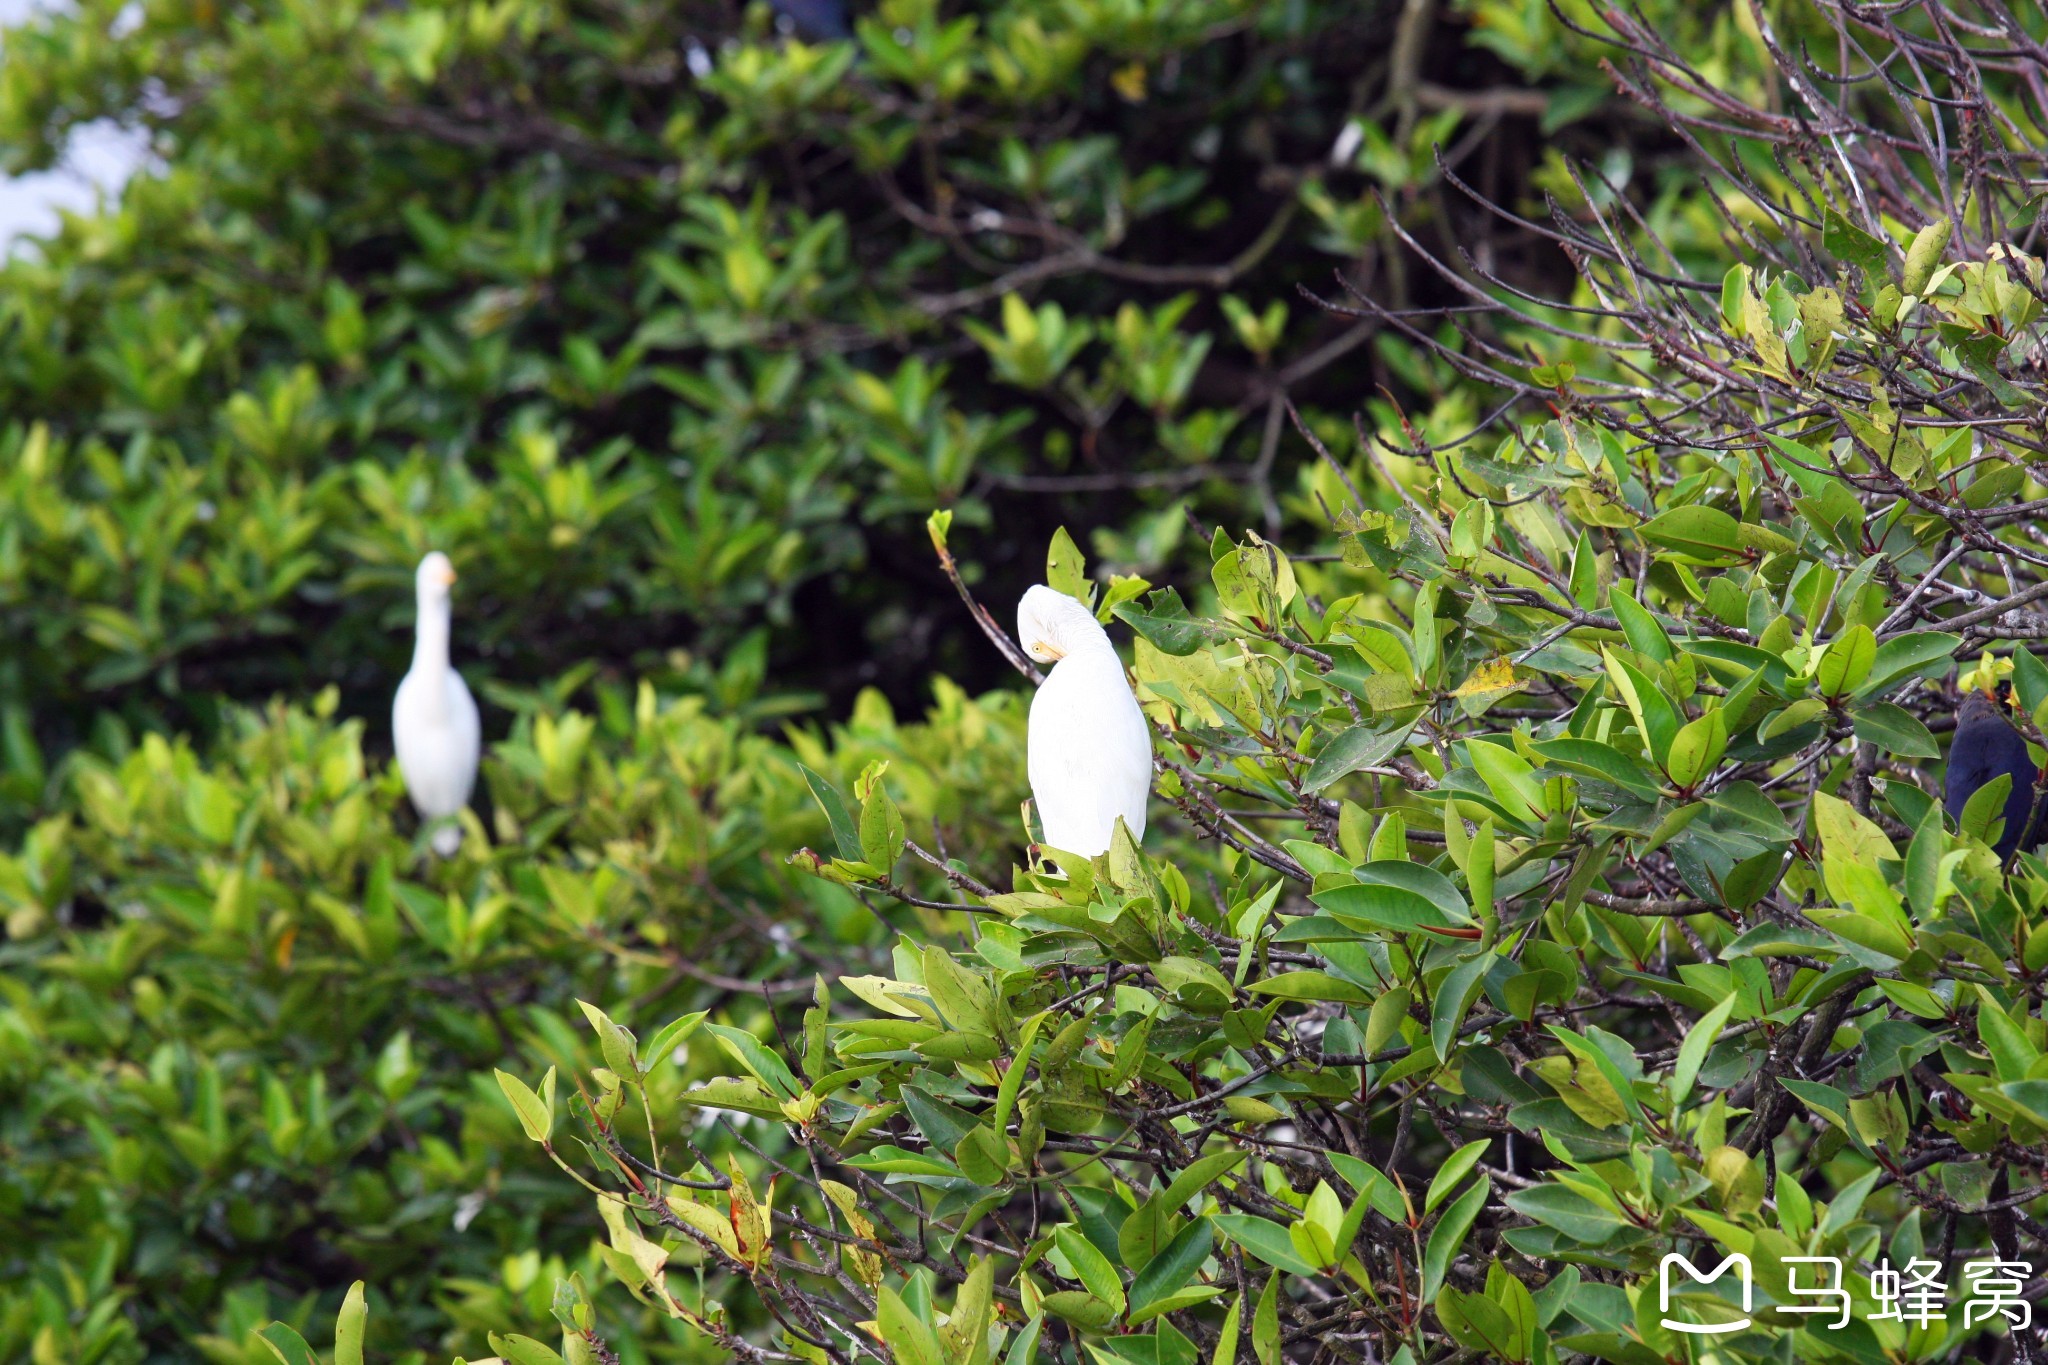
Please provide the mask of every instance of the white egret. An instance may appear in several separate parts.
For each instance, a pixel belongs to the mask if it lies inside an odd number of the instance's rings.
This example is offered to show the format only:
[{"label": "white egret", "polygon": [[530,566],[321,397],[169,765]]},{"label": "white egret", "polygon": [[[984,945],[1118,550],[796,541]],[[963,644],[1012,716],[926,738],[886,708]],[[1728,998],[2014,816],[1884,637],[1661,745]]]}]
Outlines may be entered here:
[{"label": "white egret", "polygon": [[1028,589],[1019,605],[1019,639],[1030,658],[1053,666],[1033,698],[1028,721],[1027,770],[1046,845],[1092,858],[1109,850],[1116,819],[1122,817],[1134,838],[1142,838],[1153,771],[1150,730],[1110,640],[1087,607],[1072,597],[1041,584]]},{"label": "white egret", "polygon": [[411,800],[423,821],[433,827],[432,846],[442,857],[452,857],[462,844],[463,830],[455,818],[467,805],[476,779],[480,754],[480,725],[477,707],[464,681],[450,664],[451,586],[457,577],[447,556],[436,550],[421,560],[416,576],[417,618],[415,651],[411,667],[399,685],[393,704],[393,733],[398,764]]}]

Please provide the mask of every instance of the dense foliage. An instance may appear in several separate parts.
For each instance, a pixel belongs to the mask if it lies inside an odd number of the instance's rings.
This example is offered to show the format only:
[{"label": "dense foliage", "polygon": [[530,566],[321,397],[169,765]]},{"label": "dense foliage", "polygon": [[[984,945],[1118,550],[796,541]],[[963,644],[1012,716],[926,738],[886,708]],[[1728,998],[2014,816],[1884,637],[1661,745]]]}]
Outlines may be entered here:
[{"label": "dense foliage", "polygon": [[[335,1359],[804,1360],[1170,1362],[2040,1358],[2008,1321],[1872,1322],[1871,1265],[2046,1256],[2048,867],[1996,861],[1998,790],[1946,823],[1933,796],[1955,688],[2009,677],[2030,739],[2048,713],[2041,535],[2038,16],[1821,6],[1259,5],[1232,0],[884,1],[845,43],[805,46],[719,6],[502,0],[437,6],[86,4],[10,35],[0,73],[0,146],[19,168],[99,113],[148,125],[163,162],[110,210],[5,267],[0,490],[0,908],[0,1358],[298,1363],[333,1330]],[[940,571],[1004,615],[1042,574],[1126,626],[1161,761],[1154,833],[1092,864],[1026,845],[1022,699]],[[412,561],[437,544],[463,565],[456,649],[488,702],[485,795],[457,859],[425,859],[384,751]],[[1658,1257],[1756,1260],[1756,1326],[1715,1338],[1660,1326]],[[1857,1321],[1838,1332],[1782,1315],[1791,1254],[1841,1257]],[[1727,1284],[1677,1299],[1682,1321],[1733,1322]]]},{"label": "dense foliage", "polygon": [[[880,1340],[897,1361],[1299,1359],[1544,1361],[2034,1359],[2048,1179],[2048,864],[1996,856],[2012,779],[2002,776],[1945,817],[1932,768],[1961,687],[2010,685],[2013,719],[2041,752],[2048,669],[2024,644],[2048,632],[2040,470],[2039,110],[1984,95],[2006,62],[2038,73],[2044,49],[2014,24],[1981,53],[1889,14],[1842,19],[1843,77],[1874,79],[1890,59],[1936,63],[1953,110],[1813,95],[1798,61],[1781,70],[1812,124],[1718,91],[1653,30],[1616,15],[1628,84],[1675,125],[1725,135],[1725,197],[1705,201],[1750,258],[1704,281],[1610,194],[1554,214],[1585,281],[1571,312],[1520,301],[1483,270],[1456,333],[1430,333],[1358,290],[1357,305],[1510,400],[1542,396],[1555,414],[1476,439],[1387,441],[1369,496],[1332,456],[1339,553],[1297,562],[1263,537],[1216,535],[1207,584],[1091,583],[1056,539],[1047,579],[1135,629],[1134,677],[1162,740],[1158,796],[1226,849],[1215,863],[1149,855],[1126,838],[1093,863],[1041,847],[1027,866],[923,868],[878,767],[847,796],[819,788],[834,842],[796,861],[834,885],[965,899],[958,935],[902,940],[886,975],[841,975],[782,1044],[689,1018],[644,1050],[612,1019],[591,1015],[606,1065],[568,1091],[499,1078],[529,1135],[556,1153],[579,1131],[619,1281],[738,1355],[851,1361]],[[703,1266],[750,1281],[780,1328],[770,1347],[743,1340]],[[1756,1283],[1669,1281],[1670,1252],[1702,1267],[1745,1256]],[[689,1089],[667,1060],[679,1039],[695,1070],[716,1044],[725,1076]],[[719,1163],[695,1144],[722,1128],[752,1160]],[[1937,1286],[1901,1311],[1899,1274]]]},{"label": "dense foliage", "polygon": [[[982,852],[1014,841],[1021,714],[1011,691],[972,699],[932,670],[987,688],[1001,667],[958,622],[921,522],[937,501],[984,528],[971,569],[1020,587],[1062,515],[1126,570],[1200,555],[1184,514],[1261,523],[1316,515],[1281,459],[1275,386],[1304,399],[1423,379],[1363,345],[1375,329],[1314,313],[1288,291],[1360,262],[1405,298],[1371,186],[1397,190],[1419,229],[1437,222],[1429,144],[1457,124],[1507,193],[1547,96],[1446,109],[1524,71],[1563,74],[1564,30],[1487,2],[1462,15],[1230,3],[899,5],[864,14],[858,43],[810,48],[776,36],[770,14],[710,4],[140,4],[87,0],[11,30],[0,63],[0,154],[11,171],[47,164],[79,123],[102,116],[148,130],[155,160],[114,203],[0,267],[0,907],[6,915],[0,1055],[0,1358],[75,1361],[261,1359],[248,1330],[276,1314],[323,1322],[352,1276],[371,1279],[380,1349],[481,1353],[485,1328],[539,1330],[558,1268],[591,1265],[588,1206],[528,1152],[488,1073],[595,1061],[569,1001],[580,996],[629,1018],[710,1008],[750,1028],[820,969],[882,966],[893,930],[922,922],[789,873],[781,856],[825,836],[798,763],[843,786],[883,757],[902,808],[948,845]],[[408,647],[410,567],[432,545],[461,565],[456,655],[483,697],[492,753],[468,850],[448,867],[421,862],[388,759],[388,699]],[[630,1358],[683,1346],[613,1311],[609,1339]],[[1558,74],[1560,122],[1596,114],[1607,87]],[[1353,114],[1371,117],[1355,153],[1329,159]]]},{"label": "dense foliage", "polygon": [[[1291,292],[1348,265],[1385,280],[1390,239],[1370,186],[1414,194],[1432,184],[1431,141],[1459,133],[1502,193],[1520,192],[1513,147],[1534,138],[1534,119],[1474,105],[1433,82],[1491,62],[1411,21],[1400,69],[1360,84],[1398,16],[1336,3],[1265,7],[1234,0],[997,4],[972,14],[901,0],[861,16],[860,41],[814,48],[774,38],[765,8],[524,0],[406,6],[88,2],[10,34],[0,84],[0,149],[14,169],[48,160],[79,121],[105,115],[149,129],[161,166],[132,183],[116,213],[80,220],[0,272],[4,618],[12,645],[0,695],[67,748],[102,714],[208,730],[216,703],[340,683],[348,706],[369,709],[388,685],[411,563],[437,545],[468,572],[470,637],[500,679],[549,677],[592,664],[691,689],[763,626],[785,705],[826,690],[841,708],[872,677],[909,703],[934,661],[975,672],[928,580],[919,521],[932,504],[1005,530],[992,566],[1018,589],[1061,513],[1084,509],[1118,563],[1142,570],[1174,557],[1187,506],[1278,522],[1280,396],[1349,395],[1397,376],[1359,347],[1374,330],[1306,310]],[[1330,161],[1352,114],[1374,115],[1356,154]],[[1444,211],[1420,199],[1408,213],[1421,228]]]}]

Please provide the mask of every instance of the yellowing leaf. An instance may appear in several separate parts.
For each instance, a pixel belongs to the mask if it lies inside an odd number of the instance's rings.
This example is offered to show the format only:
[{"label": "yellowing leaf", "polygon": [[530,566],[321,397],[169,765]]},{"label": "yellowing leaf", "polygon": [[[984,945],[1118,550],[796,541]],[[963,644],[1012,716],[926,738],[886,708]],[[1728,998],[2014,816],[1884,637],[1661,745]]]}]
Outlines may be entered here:
[{"label": "yellowing leaf", "polygon": [[1627,1117],[1627,1111],[1612,1083],[1590,1060],[1557,1055],[1538,1059],[1530,1064],[1532,1069],[1556,1090],[1573,1113],[1593,1127],[1603,1129],[1623,1122]]},{"label": "yellowing leaf", "polygon": [[[821,1187],[845,1220],[854,1235],[868,1241],[875,1241],[875,1225],[868,1215],[860,1208],[856,1191],[843,1183],[828,1180],[821,1182]],[[842,1246],[843,1258],[856,1277],[872,1291],[880,1285],[884,1267],[879,1255],[862,1247]]]},{"label": "yellowing leaf", "polygon": [[1452,692],[1453,697],[1484,695],[1512,690],[1523,685],[1517,679],[1513,663],[1504,656],[1488,660],[1477,667],[1469,677]]},{"label": "yellowing leaf", "polygon": [[1814,825],[1823,849],[1823,875],[1830,893],[1839,903],[1855,904],[1855,895],[1843,874],[1846,869],[1858,866],[1874,870],[1882,859],[1897,860],[1900,856],[1882,829],[1843,800],[1825,793],[1816,793],[1813,801]]},{"label": "yellowing leaf", "polygon": [[856,977],[842,976],[839,983],[870,1006],[894,1016],[939,1023],[939,1016],[929,1003],[929,994],[922,986],[874,975]]},{"label": "yellowing leaf", "polygon": [[667,1201],[671,1212],[692,1229],[704,1235],[728,1254],[739,1260],[740,1249],[729,1217],[682,1194],[671,1194]]},{"label": "yellowing leaf", "polygon": [[743,1260],[756,1266],[766,1263],[769,1257],[769,1237],[768,1214],[756,1196],[738,1160],[735,1156],[729,1160],[731,1219]]}]

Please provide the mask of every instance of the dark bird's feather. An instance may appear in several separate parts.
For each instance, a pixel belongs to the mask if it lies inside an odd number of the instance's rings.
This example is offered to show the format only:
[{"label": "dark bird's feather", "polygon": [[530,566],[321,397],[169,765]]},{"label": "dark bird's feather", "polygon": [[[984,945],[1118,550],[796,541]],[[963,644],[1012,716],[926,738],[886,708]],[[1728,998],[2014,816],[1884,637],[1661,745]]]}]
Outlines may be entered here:
[{"label": "dark bird's feather", "polygon": [[844,0],[771,0],[771,8],[782,23],[801,40],[812,43],[843,40],[852,36]]},{"label": "dark bird's feather", "polygon": [[1995,850],[2003,860],[2019,847],[2038,844],[2041,821],[2033,832],[2026,829],[2034,805],[2037,768],[2029,754],[2027,742],[2001,711],[1999,704],[1982,693],[1972,692],[1963,698],[1950,750],[1945,781],[1945,808],[1951,819],[1959,819],[1971,795],[2003,773],[2011,776],[2011,788],[2004,807],[2005,826]]}]

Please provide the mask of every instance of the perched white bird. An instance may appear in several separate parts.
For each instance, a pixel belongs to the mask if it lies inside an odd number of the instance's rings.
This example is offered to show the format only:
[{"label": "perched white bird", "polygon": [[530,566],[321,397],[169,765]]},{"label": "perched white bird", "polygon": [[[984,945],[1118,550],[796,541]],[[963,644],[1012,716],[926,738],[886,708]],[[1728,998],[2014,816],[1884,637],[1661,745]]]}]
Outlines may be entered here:
[{"label": "perched white bird", "polygon": [[431,845],[442,857],[452,857],[462,844],[463,832],[455,817],[467,806],[477,774],[480,754],[479,713],[466,683],[450,664],[451,586],[457,577],[447,556],[436,550],[421,560],[416,576],[417,610],[416,644],[412,665],[400,684],[393,704],[393,731],[398,764],[412,802],[424,822],[435,826]]},{"label": "perched white bird", "polygon": [[1116,819],[1121,815],[1134,838],[1142,838],[1153,772],[1150,730],[1108,636],[1085,605],[1065,594],[1040,584],[1028,590],[1019,605],[1019,637],[1030,658],[1054,665],[1033,698],[1028,723],[1027,770],[1047,845],[1091,858],[1109,850]]}]

